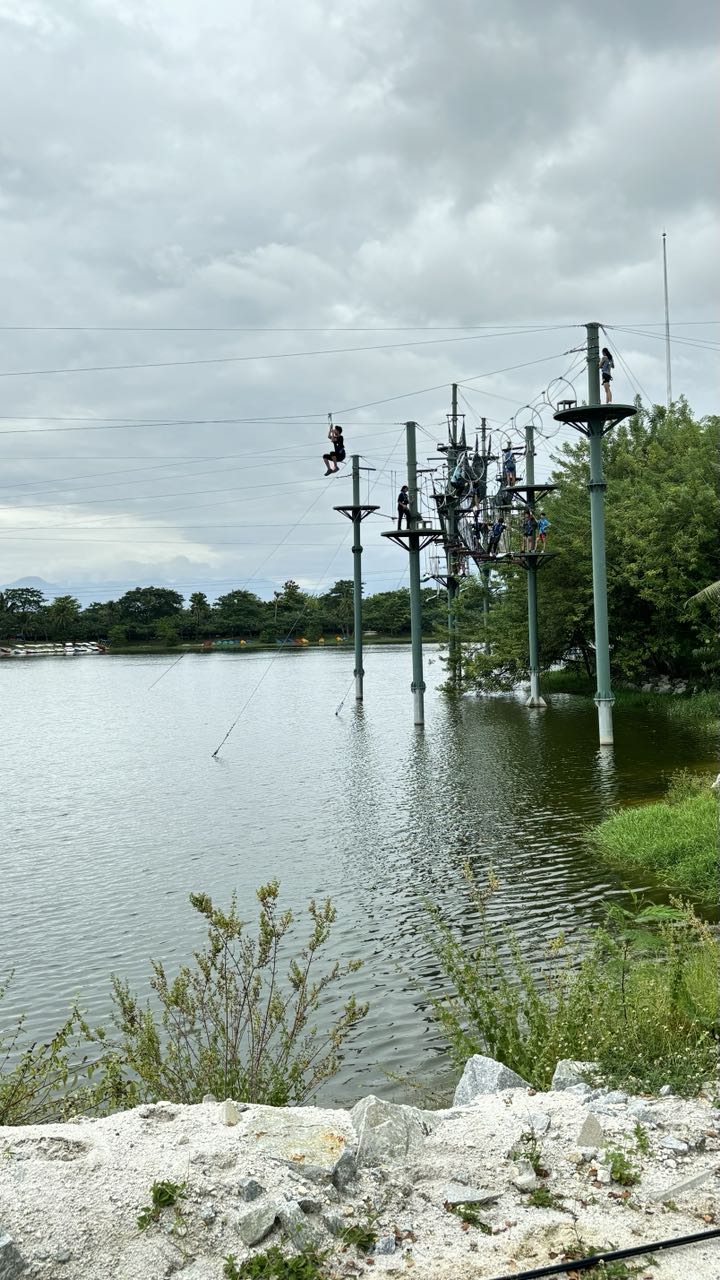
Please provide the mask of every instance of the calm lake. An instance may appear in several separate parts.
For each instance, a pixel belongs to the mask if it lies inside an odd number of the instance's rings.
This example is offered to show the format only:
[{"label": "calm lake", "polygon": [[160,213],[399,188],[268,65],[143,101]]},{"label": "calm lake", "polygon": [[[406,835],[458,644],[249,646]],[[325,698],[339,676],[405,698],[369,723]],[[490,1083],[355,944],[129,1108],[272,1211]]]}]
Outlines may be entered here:
[{"label": "calm lake", "polygon": [[[94,1021],[109,1016],[109,975],[115,971],[146,991],[151,955],[173,970],[202,939],[202,923],[187,903],[190,891],[206,891],[224,905],[235,888],[244,918],[254,918],[254,888],[277,875],[284,903],[301,910],[310,896],[331,896],[339,913],[328,957],[361,958],[365,967],[348,983],[372,1008],[323,1099],[345,1102],[372,1091],[404,1100],[408,1090],[385,1073],[409,1074],[433,1086],[446,1083],[446,1065],[422,990],[438,990],[440,980],[422,933],[422,897],[437,901],[471,936],[475,925],[460,871],[468,857],[480,877],[492,866],[502,882],[488,909],[493,920],[512,923],[535,959],[558,930],[572,935],[601,916],[600,900],[627,892],[584,846],[583,831],[613,806],[658,797],[674,768],[714,768],[715,741],[657,711],[617,710],[615,754],[598,751],[595,708],[569,695],[555,695],[547,711],[529,711],[514,697],[449,702],[434,688],[444,677],[436,650],[426,648],[427,726],[423,736],[412,725],[410,650],[403,646],[368,649],[364,708],[356,709],[352,688],[353,654],[347,650],[187,655],[170,671],[171,656],[104,656],[0,662],[3,725],[0,976],[17,971],[2,1013],[29,1012],[31,1028],[43,1035],[56,1027],[76,994]],[[250,697],[218,761],[211,754]]]}]

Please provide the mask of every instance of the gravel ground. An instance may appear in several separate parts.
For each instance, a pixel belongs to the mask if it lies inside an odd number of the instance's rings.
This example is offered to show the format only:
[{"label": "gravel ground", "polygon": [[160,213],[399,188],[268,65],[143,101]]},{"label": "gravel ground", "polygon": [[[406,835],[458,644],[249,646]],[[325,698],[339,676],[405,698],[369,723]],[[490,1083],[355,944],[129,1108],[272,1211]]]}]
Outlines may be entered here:
[{"label": "gravel ground", "polygon": [[[620,1248],[709,1229],[720,1220],[720,1114],[709,1100],[628,1099],[622,1094],[580,1089],[545,1093],[517,1088],[478,1097],[469,1105],[432,1113],[367,1099],[351,1111],[304,1108],[279,1109],[211,1102],[190,1107],[160,1103],[102,1119],[79,1118],[69,1123],[0,1128],[0,1280],[22,1276],[54,1280],[161,1280],[175,1274],[183,1280],[222,1280],[224,1260],[231,1253],[239,1262],[277,1242],[291,1254],[295,1243],[315,1243],[328,1254],[324,1265],[327,1277],[410,1274],[418,1280],[484,1280],[558,1260],[570,1248]],[[643,1260],[641,1275],[658,1280],[719,1280],[719,1239]],[[140,1231],[137,1216],[151,1201],[152,1184],[162,1180],[184,1185],[184,1194]],[[370,1228],[378,1241],[367,1256],[339,1234],[354,1224]],[[628,1184],[613,1180],[612,1151],[626,1155]],[[470,1225],[446,1205],[473,1201],[478,1221]],[[551,1207],[531,1203],[539,1188]]]}]

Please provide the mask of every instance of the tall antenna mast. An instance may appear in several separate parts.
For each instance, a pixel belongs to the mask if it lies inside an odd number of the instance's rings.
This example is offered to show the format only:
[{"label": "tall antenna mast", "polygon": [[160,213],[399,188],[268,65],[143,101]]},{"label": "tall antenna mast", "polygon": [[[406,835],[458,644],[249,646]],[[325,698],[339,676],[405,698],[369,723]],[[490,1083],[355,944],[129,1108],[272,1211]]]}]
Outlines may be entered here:
[{"label": "tall antenna mast", "polygon": [[670,408],[672,400],[671,359],[670,340],[669,317],[668,282],[666,240],[665,230],[662,235],[663,251],[664,290],[665,312],[666,367],[667,385],[667,407]]}]

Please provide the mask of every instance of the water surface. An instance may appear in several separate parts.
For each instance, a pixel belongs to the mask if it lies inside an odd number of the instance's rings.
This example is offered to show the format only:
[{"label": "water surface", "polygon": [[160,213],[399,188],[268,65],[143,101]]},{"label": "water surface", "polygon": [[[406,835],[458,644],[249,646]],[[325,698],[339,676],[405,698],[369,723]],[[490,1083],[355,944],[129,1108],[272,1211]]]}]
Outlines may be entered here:
[{"label": "water surface", "polygon": [[[109,1015],[109,975],[115,971],[146,991],[150,956],[161,958],[171,971],[202,938],[202,923],[187,903],[189,892],[206,891],[223,904],[236,889],[243,916],[252,918],[254,888],[276,875],[286,904],[301,910],[309,897],[330,895],[339,910],[330,957],[361,958],[365,968],[349,983],[372,1007],[325,1098],[346,1100],[372,1090],[404,1097],[386,1071],[437,1081],[445,1067],[422,989],[439,990],[439,978],[422,931],[422,897],[439,903],[470,936],[478,923],[467,902],[461,868],[468,858],[480,879],[493,866],[501,883],[488,908],[494,923],[511,922],[536,960],[559,929],[572,936],[601,917],[603,900],[627,892],[587,849],[582,832],[613,806],[660,796],[673,768],[712,766],[714,743],[659,711],[617,710],[615,752],[598,751],[593,705],[563,694],[545,711],[529,710],[516,698],[446,700],[434,687],[444,676],[436,651],[426,648],[427,726],[424,735],[412,727],[410,652],[406,647],[374,647],[366,652],[366,702],[358,709],[352,691],[353,655],[346,651],[187,654],[171,671],[168,655],[42,659],[0,663],[4,734],[1,872],[3,908],[0,972],[17,971],[4,1013],[25,1009],[39,1035],[55,1028],[76,993],[95,1020]],[[240,711],[240,719],[217,760],[211,755]]]}]

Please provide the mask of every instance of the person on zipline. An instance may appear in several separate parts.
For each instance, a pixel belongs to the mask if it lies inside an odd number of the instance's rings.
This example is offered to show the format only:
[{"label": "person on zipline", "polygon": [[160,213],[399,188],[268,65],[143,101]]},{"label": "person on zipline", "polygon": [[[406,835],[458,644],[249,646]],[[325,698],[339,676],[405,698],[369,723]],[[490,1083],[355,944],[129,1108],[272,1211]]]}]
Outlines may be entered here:
[{"label": "person on zipline", "polygon": [[605,399],[606,403],[611,403],[613,398],[611,389],[612,375],[612,371],[614,368],[614,360],[609,350],[605,346],[601,351],[600,369],[602,377],[602,383],[605,394]]},{"label": "person on zipline", "polygon": [[338,464],[344,462],[346,455],[344,440],[341,426],[331,424],[328,433],[328,437],[334,446],[332,451],[323,455],[323,460],[326,467],[325,475],[335,474],[338,470]]},{"label": "person on zipline", "polygon": [[532,553],[535,549],[536,520],[530,508],[525,508],[522,525],[523,543],[523,551]]},{"label": "person on zipline", "polygon": [[544,511],[540,511],[537,525],[536,551],[540,554],[544,553],[546,549],[546,544],[547,530],[550,526],[550,522],[546,517]]},{"label": "person on zipline", "polygon": [[490,536],[488,542],[488,555],[493,557],[497,556],[499,545],[504,531],[506,527],[504,520],[500,516],[494,523],[490,531]]},{"label": "person on zipline", "polygon": [[398,495],[397,502],[397,508],[398,518],[397,529],[401,530],[403,517],[405,518],[407,528],[409,529],[411,509],[410,511],[409,491],[407,485],[403,485]]},{"label": "person on zipline", "polygon": [[513,487],[516,483],[516,460],[510,442],[507,442],[503,457],[503,468],[505,483],[507,487]]}]

